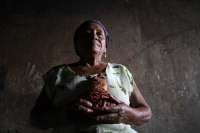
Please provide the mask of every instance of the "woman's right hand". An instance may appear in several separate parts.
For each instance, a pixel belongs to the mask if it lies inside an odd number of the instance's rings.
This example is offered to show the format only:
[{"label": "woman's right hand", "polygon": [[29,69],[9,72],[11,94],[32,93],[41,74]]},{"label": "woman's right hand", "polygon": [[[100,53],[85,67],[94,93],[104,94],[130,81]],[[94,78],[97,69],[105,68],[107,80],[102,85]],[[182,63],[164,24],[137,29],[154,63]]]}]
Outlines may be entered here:
[{"label": "woman's right hand", "polygon": [[93,114],[94,111],[91,109],[92,105],[92,103],[87,100],[79,98],[73,101],[68,104],[67,111],[68,115],[72,116],[78,119],[88,119],[89,116]]}]

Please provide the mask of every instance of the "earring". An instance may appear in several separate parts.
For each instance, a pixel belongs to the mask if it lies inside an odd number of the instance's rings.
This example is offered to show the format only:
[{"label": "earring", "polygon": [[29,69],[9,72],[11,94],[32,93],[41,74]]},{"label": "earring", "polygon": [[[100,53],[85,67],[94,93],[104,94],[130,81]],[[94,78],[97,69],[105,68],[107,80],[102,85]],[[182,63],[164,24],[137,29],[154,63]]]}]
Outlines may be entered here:
[{"label": "earring", "polygon": [[104,55],[106,59],[106,51],[104,54]]}]

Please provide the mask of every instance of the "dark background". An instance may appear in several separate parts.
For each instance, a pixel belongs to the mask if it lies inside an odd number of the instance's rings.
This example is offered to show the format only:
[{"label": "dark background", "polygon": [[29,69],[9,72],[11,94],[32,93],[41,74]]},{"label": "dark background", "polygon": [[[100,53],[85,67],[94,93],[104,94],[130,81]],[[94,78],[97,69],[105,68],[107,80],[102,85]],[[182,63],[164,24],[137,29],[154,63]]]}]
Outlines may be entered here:
[{"label": "dark background", "polygon": [[107,56],[104,60],[125,65],[132,73],[137,84],[146,100],[152,109],[153,115],[152,119],[147,123],[138,127],[133,127],[140,133],[200,133],[200,0],[100,0],[102,1],[94,0],[1,0],[0,5],[0,133],[50,133],[51,130],[44,131],[37,129],[31,127],[28,120],[29,113],[42,88],[43,84],[42,76],[54,65],[67,64],[78,60],[73,48],[73,35],[76,28],[84,21],[90,19],[98,19],[105,25],[110,35],[111,43],[107,50]]}]

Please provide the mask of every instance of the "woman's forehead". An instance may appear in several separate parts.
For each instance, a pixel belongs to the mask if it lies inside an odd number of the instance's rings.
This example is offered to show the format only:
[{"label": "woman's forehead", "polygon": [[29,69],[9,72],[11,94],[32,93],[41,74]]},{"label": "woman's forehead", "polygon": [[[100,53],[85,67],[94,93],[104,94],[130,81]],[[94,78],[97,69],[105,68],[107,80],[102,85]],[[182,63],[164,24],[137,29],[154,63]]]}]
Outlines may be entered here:
[{"label": "woman's forehead", "polygon": [[101,27],[102,26],[97,23],[93,22],[89,22],[85,24],[84,24],[82,28],[81,29],[81,30],[92,29],[104,31],[105,30]]}]

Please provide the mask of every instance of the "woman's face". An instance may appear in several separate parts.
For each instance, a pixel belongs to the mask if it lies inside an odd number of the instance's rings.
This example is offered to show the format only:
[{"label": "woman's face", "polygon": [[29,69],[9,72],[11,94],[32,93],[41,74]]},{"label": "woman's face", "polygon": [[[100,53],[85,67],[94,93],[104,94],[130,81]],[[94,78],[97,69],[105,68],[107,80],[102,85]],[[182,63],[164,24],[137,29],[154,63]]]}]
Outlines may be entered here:
[{"label": "woman's face", "polygon": [[88,22],[90,23],[85,24],[81,29],[78,35],[78,39],[75,42],[75,47],[79,54],[79,56],[90,55],[98,54],[101,55],[105,52],[106,52],[106,37],[103,29],[99,24],[92,22]]}]

